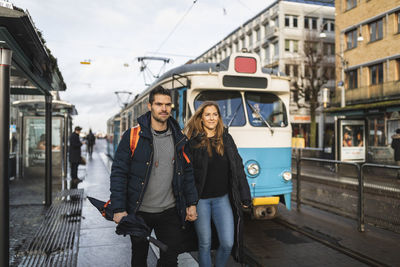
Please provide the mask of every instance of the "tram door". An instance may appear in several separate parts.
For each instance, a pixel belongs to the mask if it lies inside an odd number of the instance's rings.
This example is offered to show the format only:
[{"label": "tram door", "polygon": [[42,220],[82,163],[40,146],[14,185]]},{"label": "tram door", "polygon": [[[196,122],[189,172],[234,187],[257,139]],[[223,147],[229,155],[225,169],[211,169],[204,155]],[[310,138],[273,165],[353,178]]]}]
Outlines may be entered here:
[{"label": "tram door", "polygon": [[177,120],[179,124],[182,129],[184,128],[186,122],[187,98],[187,89],[188,88],[184,87],[182,88],[174,89],[172,95],[174,106],[174,108],[172,112],[172,116]]}]

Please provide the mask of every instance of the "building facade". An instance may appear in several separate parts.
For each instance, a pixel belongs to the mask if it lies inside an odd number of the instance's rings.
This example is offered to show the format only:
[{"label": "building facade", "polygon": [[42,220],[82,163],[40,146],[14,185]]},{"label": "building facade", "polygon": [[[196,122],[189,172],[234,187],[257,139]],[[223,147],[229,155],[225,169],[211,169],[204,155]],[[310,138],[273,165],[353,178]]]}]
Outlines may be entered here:
[{"label": "building facade", "polygon": [[[333,106],[329,110],[329,114],[343,120],[364,120],[365,126],[366,160],[376,162],[393,162],[390,144],[395,130],[400,127],[400,23],[400,0],[335,0],[336,12],[336,69],[337,85]],[[340,131],[339,127],[338,135],[344,135]]]},{"label": "building facade", "polygon": [[[308,71],[306,46],[310,43],[314,44],[323,58],[323,69],[318,71],[319,75],[325,77],[325,81],[322,87],[334,88],[334,78],[335,74],[334,67],[335,54],[334,35],[335,28],[334,15],[335,10],[333,0],[312,1],[308,0],[278,0],[240,26],[222,40],[195,59],[193,63],[210,62],[219,62],[234,52],[244,49],[258,54],[265,67],[274,69],[277,73],[284,73],[292,78],[292,96],[290,110],[290,118],[293,128],[294,136],[304,137],[306,145],[308,145],[311,119],[309,106],[305,95],[298,92],[298,88],[306,85],[306,78]],[[319,125],[319,147],[323,146],[322,142],[323,126],[320,106],[318,106],[316,120]],[[321,31],[325,33],[325,38],[320,38]]]}]

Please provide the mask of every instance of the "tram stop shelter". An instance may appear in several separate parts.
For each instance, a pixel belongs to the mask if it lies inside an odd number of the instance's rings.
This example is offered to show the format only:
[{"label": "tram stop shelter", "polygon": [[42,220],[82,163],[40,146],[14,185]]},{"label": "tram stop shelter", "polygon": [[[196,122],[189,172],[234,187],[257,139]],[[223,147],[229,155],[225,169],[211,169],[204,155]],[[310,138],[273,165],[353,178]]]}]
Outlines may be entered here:
[{"label": "tram stop shelter", "polygon": [[[18,115],[16,123],[17,127],[20,131],[16,142],[19,146],[17,157],[18,161],[16,175],[22,177],[44,177],[45,175],[43,166],[45,165],[45,121],[44,117],[45,109],[45,101],[38,99],[32,99],[28,100],[18,100],[13,102],[11,106],[15,107]],[[52,127],[51,131],[52,139],[52,178],[62,178],[67,176],[67,149],[69,134],[72,128],[72,120],[71,115],[78,115],[75,106],[67,102],[59,100],[52,100]]]},{"label": "tram stop shelter", "polygon": [[[9,163],[10,151],[9,147],[10,131],[10,99],[23,95],[39,95],[44,96],[43,110],[45,121],[45,140],[46,144],[44,156],[45,172],[45,205],[51,205],[52,161],[52,130],[52,96],[51,91],[63,91],[67,89],[57,65],[57,61],[44,44],[41,34],[36,28],[28,12],[14,6],[10,2],[0,1],[0,116],[0,232],[0,266],[9,266]],[[22,135],[21,129],[16,128],[16,132]]]}]

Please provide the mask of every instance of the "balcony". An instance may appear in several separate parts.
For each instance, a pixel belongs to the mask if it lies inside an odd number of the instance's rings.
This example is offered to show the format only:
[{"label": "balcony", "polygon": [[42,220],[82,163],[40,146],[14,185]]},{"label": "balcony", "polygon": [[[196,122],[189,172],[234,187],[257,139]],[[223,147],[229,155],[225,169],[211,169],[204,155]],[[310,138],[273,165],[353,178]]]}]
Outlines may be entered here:
[{"label": "balcony", "polygon": [[265,35],[265,39],[264,39],[265,41],[273,38],[278,36],[279,35],[279,31],[278,27],[274,26],[275,27],[268,27],[266,30]]},{"label": "balcony", "polygon": [[[363,103],[376,102],[376,101],[392,99],[394,95],[395,96],[400,96],[400,81],[390,81],[392,82],[387,82],[380,84],[361,87],[353,89],[345,89],[345,95],[346,105],[352,104]],[[335,100],[340,103],[340,91],[338,91],[337,96]]]}]

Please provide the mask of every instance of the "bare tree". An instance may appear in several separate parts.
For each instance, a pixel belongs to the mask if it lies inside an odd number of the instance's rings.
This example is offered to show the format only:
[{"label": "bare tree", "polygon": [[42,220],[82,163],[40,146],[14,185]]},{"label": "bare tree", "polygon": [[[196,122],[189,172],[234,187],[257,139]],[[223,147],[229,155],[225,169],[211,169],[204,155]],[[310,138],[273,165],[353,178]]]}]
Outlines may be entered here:
[{"label": "bare tree", "polygon": [[310,112],[311,123],[310,126],[310,147],[316,147],[316,138],[317,134],[316,119],[316,111],[319,106],[318,95],[324,84],[326,84],[331,77],[332,69],[332,64],[328,62],[324,56],[324,48],[322,40],[314,35],[310,35],[305,38],[303,48],[300,52],[302,55],[302,61],[304,65],[304,76],[302,73],[300,81],[294,81],[293,85],[294,89],[292,89],[294,97],[293,100],[299,108],[308,108]]}]

